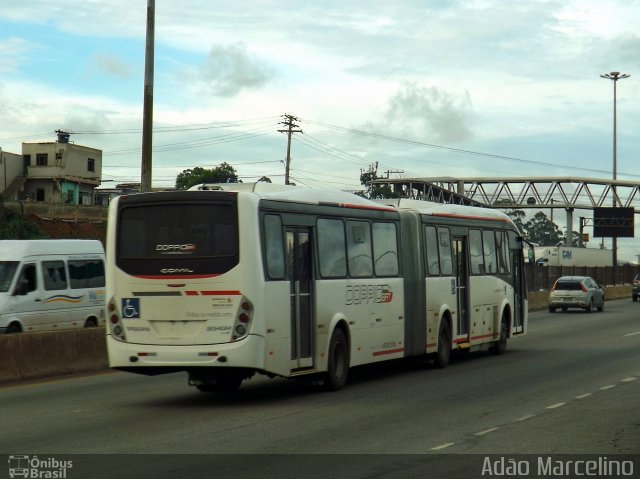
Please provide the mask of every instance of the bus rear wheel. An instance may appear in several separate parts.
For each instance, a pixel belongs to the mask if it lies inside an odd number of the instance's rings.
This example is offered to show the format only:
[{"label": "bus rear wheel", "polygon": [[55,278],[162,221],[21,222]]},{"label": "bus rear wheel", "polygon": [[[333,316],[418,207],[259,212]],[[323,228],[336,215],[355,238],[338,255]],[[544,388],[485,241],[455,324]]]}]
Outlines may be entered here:
[{"label": "bus rear wheel", "polygon": [[346,383],[348,375],[349,363],[349,352],[347,339],[342,329],[336,328],[332,334],[329,346],[327,372],[325,373],[324,386],[326,390],[335,391],[342,389]]}]

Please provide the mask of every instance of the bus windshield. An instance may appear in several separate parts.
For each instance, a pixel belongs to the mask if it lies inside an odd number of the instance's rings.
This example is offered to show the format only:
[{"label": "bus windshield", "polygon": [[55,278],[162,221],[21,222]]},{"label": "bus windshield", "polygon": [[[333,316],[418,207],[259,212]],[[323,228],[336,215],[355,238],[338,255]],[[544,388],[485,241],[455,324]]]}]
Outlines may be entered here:
[{"label": "bus windshield", "polygon": [[155,203],[151,204],[139,203],[122,208],[118,229],[117,261],[122,268],[132,274],[155,274],[161,269],[165,271],[176,269],[196,274],[221,274],[237,264],[238,244],[237,210],[235,203]]},{"label": "bus windshield", "polygon": [[0,261],[0,292],[7,292],[11,284],[14,275],[16,270],[19,263],[14,261]]}]

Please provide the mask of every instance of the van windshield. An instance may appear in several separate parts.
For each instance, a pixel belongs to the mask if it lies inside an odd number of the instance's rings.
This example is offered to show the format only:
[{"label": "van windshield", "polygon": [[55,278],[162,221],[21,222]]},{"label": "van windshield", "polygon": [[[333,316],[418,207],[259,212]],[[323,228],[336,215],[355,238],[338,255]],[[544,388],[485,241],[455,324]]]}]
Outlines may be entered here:
[{"label": "van windshield", "polygon": [[18,266],[19,262],[11,261],[0,261],[0,292],[7,292],[10,287],[13,277]]}]

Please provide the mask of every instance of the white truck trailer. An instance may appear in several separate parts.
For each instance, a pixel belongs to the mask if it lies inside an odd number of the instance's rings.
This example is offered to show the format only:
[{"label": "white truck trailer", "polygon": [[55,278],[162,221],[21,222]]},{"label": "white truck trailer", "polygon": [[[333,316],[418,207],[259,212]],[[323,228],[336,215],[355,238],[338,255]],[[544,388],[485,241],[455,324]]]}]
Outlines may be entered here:
[{"label": "white truck trailer", "polygon": [[612,266],[612,250],[603,249],[557,246],[546,246],[544,247],[538,247],[534,248],[535,258],[535,263],[544,266],[586,266],[591,267]]}]

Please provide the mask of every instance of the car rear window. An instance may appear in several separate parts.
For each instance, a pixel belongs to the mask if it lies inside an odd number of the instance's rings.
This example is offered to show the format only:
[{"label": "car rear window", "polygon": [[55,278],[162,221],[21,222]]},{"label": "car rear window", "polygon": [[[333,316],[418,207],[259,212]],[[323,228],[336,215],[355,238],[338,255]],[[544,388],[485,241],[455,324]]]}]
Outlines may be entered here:
[{"label": "car rear window", "polygon": [[555,289],[558,290],[581,290],[581,283],[578,281],[564,281],[560,282],[560,281],[556,283]]}]

